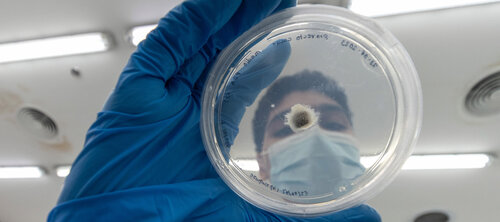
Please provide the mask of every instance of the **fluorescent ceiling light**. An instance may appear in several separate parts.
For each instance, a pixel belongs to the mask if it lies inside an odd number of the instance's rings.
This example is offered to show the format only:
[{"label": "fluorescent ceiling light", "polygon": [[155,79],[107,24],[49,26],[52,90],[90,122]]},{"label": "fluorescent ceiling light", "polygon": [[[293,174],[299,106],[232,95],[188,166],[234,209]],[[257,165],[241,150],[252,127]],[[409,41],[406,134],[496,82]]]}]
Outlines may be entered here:
[{"label": "fluorescent ceiling light", "polygon": [[[234,161],[236,165],[242,169],[242,170],[249,171],[255,171],[253,172],[259,171],[259,166],[257,161],[252,159],[241,159]],[[232,166],[232,161],[231,164]]]},{"label": "fluorescent ceiling light", "polygon": [[365,168],[369,168],[378,160],[379,156],[377,155],[373,156],[363,156],[360,158],[360,162]]},{"label": "fluorescent ceiling light", "polygon": [[[470,169],[483,168],[487,166],[491,163],[492,157],[487,154],[443,154],[441,155],[416,155],[410,156],[401,169],[407,170],[426,169]],[[258,161],[251,159],[240,159],[233,162],[243,170],[250,171],[259,171]],[[362,156],[360,160],[361,164],[366,168],[371,167],[380,156]]]},{"label": "fluorescent ceiling light", "polygon": [[0,167],[0,179],[13,179],[32,178],[39,178],[43,176],[44,172],[40,167],[34,166],[25,166],[21,167]]},{"label": "fluorescent ceiling light", "polygon": [[147,34],[157,27],[157,25],[155,24],[153,25],[149,25],[134,27],[130,32],[130,38],[133,45],[136,46],[142,41],[146,38]]},{"label": "fluorescent ceiling light", "polygon": [[484,154],[445,154],[441,155],[415,155],[410,157],[405,163],[401,169],[407,170],[424,169],[470,169],[483,168],[489,165],[491,161],[491,156]]},{"label": "fluorescent ceiling light", "polygon": [[56,173],[58,177],[62,177],[63,178],[69,175],[71,168],[71,166],[69,165],[65,165],[63,166],[58,166],[56,169]]},{"label": "fluorescent ceiling light", "polygon": [[[259,166],[257,161],[252,159],[240,159],[235,161],[235,164],[243,170],[248,171],[255,171],[253,172],[259,171]],[[378,158],[378,156],[363,156],[360,161],[362,165],[366,168],[369,168]],[[232,162],[231,165],[233,165]]]},{"label": "fluorescent ceiling light", "polygon": [[369,16],[382,16],[387,15],[407,13],[420,11],[424,11],[449,8],[482,4],[496,2],[500,2],[499,0],[418,0],[412,1],[390,0],[352,0],[350,8],[352,11],[362,15]]},{"label": "fluorescent ceiling light", "polygon": [[108,36],[103,33],[86,33],[88,34],[83,34],[40,39],[25,41],[6,43],[0,43],[0,63],[12,62],[19,61],[36,59],[71,55],[105,51],[109,48],[110,42]]}]

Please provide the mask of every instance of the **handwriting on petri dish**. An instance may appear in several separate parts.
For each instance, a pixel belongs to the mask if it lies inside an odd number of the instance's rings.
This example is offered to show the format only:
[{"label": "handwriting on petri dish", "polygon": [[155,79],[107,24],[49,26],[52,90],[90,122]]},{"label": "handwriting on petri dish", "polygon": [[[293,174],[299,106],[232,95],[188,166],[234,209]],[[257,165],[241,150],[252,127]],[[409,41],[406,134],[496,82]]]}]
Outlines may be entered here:
[{"label": "handwriting on petri dish", "polygon": [[299,34],[295,36],[295,40],[300,41],[300,40],[313,39],[321,39],[328,40],[328,34],[323,34],[319,33],[319,34],[312,33],[309,33],[305,34]]},{"label": "handwriting on petri dish", "polygon": [[306,191],[292,191],[285,189],[281,188],[281,189],[273,185],[266,182],[258,177],[252,173],[251,172],[250,177],[259,184],[264,186],[270,190],[275,192],[290,196],[299,197],[308,195],[308,192]]},{"label": "handwriting on petri dish", "polygon": [[257,55],[261,53],[260,49],[259,51],[255,51],[255,52],[250,51],[248,52],[248,56],[245,57],[247,58],[244,58],[243,62],[243,66],[247,66],[254,58],[256,58]]},{"label": "handwriting on petri dish", "polygon": [[278,45],[287,42],[295,41],[310,40],[328,40],[328,34],[322,33],[300,33],[302,34],[298,34],[292,37],[289,37],[277,40],[278,41],[273,42],[273,45]]},{"label": "handwriting on petri dish", "polygon": [[[291,42],[293,40],[297,41],[306,40],[310,40],[314,39],[319,40],[328,40],[328,34],[322,33],[301,33],[303,34],[298,34],[292,38],[293,37],[289,37],[285,39],[281,39],[274,42],[272,44],[276,46],[277,45],[287,42]],[[261,53],[261,51],[259,50],[254,52],[250,51],[249,50],[247,54],[243,60],[243,67],[248,65],[257,55]]]},{"label": "handwriting on petri dish", "polygon": [[359,53],[360,55],[365,61],[368,65],[374,68],[375,68],[379,65],[377,63],[365,49],[363,49],[356,44],[348,40],[342,40],[340,43],[341,46],[349,49],[354,52]]}]

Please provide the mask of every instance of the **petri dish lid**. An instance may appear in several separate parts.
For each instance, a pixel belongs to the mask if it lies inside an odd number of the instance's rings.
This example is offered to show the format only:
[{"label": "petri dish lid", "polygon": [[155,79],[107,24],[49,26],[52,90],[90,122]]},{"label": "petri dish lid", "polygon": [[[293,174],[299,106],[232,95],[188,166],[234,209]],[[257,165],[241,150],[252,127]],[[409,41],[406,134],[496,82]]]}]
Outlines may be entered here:
[{"label": "petri dish lid", "polygon": [[215,169],[228,186],[245,200],[262,209],[283,215],[302,217],[312,217],[334,212],[360,204],[382,191],[396,175],[411,152],[421,126],[422,110],[422,97],[418,76],[411,59],[403,47],[392,34],[372,20],[355,14],[345,9],[326,5],[300,5],[282,11],[267,18],[242,35],[222,51],[209,72],[202,97],[201,131],[207,154]]}]

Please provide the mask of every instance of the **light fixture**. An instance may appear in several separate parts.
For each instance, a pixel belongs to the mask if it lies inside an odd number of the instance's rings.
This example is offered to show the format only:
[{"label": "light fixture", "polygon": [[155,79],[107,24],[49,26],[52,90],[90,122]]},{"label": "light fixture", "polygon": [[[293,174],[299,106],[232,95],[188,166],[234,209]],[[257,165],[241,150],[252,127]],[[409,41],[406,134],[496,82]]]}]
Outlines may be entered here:
[{"label": "light fixture", "polygon": [[380,16],[415,12],[458,7],[476,5],[496,2],[500,2],[499,0],[425,0],[411,1],[389,0],[352,0],[349,8],[354,12],[362,15],[375,17]]},{"label": "light fixture", "polygon": [[440,155],[414,155],[409,158],[405,163],[402,168],[404,170],[413,170],[436,169],[472,169],[483,168],[489,165],[491,161],[492,157],[487,154],[444,154]]},{"label": "light fixture", "polygon": [[[235,161],[235,164],[243,170],[248,171],[255,171],[253,172],[259,171],[259,166],[257,161],[253,159],[240,159]],[[232,161],[230,164],[232,165]]]},{"label": "light fixture", "polygon": [[363,156],[360,158],[360,162],[365,168],[369,168],[370,167],[377,161],[379,157],[378,155],[373,155],[375,156]]},{"label": "light fixture", "polygon": [[5,43],[0,43],[0,63],[3,63],[19,61],[54,57],[72,55],[105,51],[110,48],[110,37],[103,33],[88,33],[86,34],[82,34],[56,37],[15,42]]},{"label": "light fixture", "polygon": [[[442,154],[440,155],[414,155],[409,157],[401,169],[406,170],[423,170],[430,169],[434,170],[445,169],[472,169],[483,168],[487,166],[491,163],[492,157],[487,154]],[[233,162],[244,171],[259,171],[259,166],[257,161],[253,159],[240,159]],[[371,167],[380,156],[362,156],[360,159],[361,164],[366,168]]]},{"label": "light fixture", "polygon": [[63,178],[68,176],[70,172],[71,168],[71,166],[69,165],[61,165],[63,166],[58,166],[56,169],[56,173],[58,177],[62,177]]},{"label": "light fixture", "polygon": [[39,178],[43,176],[44,172],[44,171],[41,167],[35,166],[15,166],[17,167],[8,166],[10,167],[2,166],[0,168],[0,179],[16,179],[35,178]]},{"label": "light fixture", "polygon": [[136,46],[147,37],[148,33],[155,29],[157,25],[155,24],[153,25],[148,25],[140,26],[132,28],[129,35],[131,40],[131,43],[135,46]]},{"label": "light fixture", "polygon": [[[235,164],[243,170],[248,171],[255,171],[253,172],[259,171],[259,166],[257,161],[252,159],[240,159],[235,161]],[[361,164],[366,168],[369,168],[378,158],[378,156],[362,156],[360,160]],[[229,164],[233,165],[232,163]]]}]

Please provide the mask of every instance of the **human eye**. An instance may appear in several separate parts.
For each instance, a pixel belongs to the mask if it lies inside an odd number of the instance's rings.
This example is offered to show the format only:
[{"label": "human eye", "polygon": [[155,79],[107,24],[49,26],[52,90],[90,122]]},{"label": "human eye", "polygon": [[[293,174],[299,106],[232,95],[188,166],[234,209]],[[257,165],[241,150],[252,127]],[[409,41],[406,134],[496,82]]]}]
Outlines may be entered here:
[{"label": "human eye", "polygon": [[348,127],[343,124],[336,122],[330,121],[332,122],[328,122],[320,123],[320,125],[323,129],[331,131],[343,131],[347,130]]},{"label": "human eye", "polygon": [[285,126],[280,129],[276,131],[272,134],[274,136],[272,137],[279,138],[283,138],[293,134],[293,132],[290,127],[286,126]]}]

